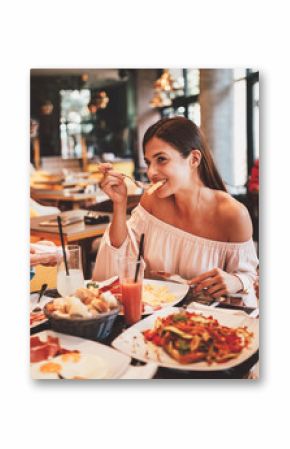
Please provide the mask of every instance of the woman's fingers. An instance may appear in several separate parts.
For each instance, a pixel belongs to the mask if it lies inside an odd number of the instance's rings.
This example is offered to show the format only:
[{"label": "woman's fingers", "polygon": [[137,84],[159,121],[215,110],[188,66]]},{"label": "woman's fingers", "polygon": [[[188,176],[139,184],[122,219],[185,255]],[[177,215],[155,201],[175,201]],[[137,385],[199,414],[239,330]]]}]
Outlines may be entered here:
[{"label": "woman's fingers", "polygon": [[214,297],[218,297],[222,294],[228,294],[235,293],[240,290],[243,286],[241,281],[237,275],[228,273],[224,271],[219,268],[214,268],[214,269],[200,275],[188,281],[190,285],[194,284],[194,289],[196,293],[200,292],[202,290],[206,290],[207,294]]},{"label": "woman's fingers", "polygon": [[99,171],[104,174],[113,169],[113,165],[109,163],[103,163],[99,165],[98,168]]},{"label": "woman's fingers", "polygon": [[214,268],[216,269],[211,270],[200,275],[188,281],[189,284],[197,284],[206,279],[210,277],[216,276],[217,275],[217,271],[218,269]]},{"label": "woman's fingers", "polygon": [[123,179],[118,177],[113,176],[109,176],[105,178],[104,179],[101,184],[101,187],[103,190],[108,187],[113,186],[120,186],[124,184],[124,183]]},{"label": "woman's fingers", "polygon": [[222,290],[226,292],[226,286],[220,283],[216,284],[210,287],[207,291],[207,293],[211,296],[212,296],[219,291]]},{"label": "woman's fingers", "polygon": [[195,291],[198,292],[199,292],[204,289],[208,289],[212,286],[217,284],[220,282],[218,277],[216,275],[215,277],[211,277],[207,278],[206,279],[195,284]]},{"label": "woman's fingers", "polygon": [[228,288],[226,280],[223,271],[218,268],[214,268],[214,269],[200,275],[190,280],[188,284],[194,284],[194,289],[195,293],[200,293],[203,289],[206,293],[206,295],[216,298],[223,294],[228,294]]},{"label": "woman's fingers", "polygon": [[227,290],[225,289],[221,289],[215,292],[216,293],[211,294],[212,297],[217,298],[221,297],[222,296],[227,294]]},{"label": "woman's fingers", "polygon": [[123,184],[121,180],[114,178],[113,179],[109,179],[105,180],[101,185],[102,190],[103,189],[109,186],[119,186]]},{"label": "woman's fingers", "polygon": [[124,179],[121,173],[113,172],[110,171],[110,173],[104,176],[104,178],[101,183],[101,188],[102,188],[111,182],[117,182],[118,180],[118,185],[122,185],[120,184],[124,183]]}]

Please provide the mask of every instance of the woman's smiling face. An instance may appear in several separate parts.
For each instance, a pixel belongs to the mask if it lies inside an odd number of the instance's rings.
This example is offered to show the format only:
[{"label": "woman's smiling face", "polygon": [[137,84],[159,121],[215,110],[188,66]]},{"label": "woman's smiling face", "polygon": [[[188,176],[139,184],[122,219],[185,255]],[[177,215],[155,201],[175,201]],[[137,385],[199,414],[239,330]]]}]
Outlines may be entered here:
[{"label": "woman's smiling face", "polygon": [[179,190],[187,187],[192,182],[190,164],[190,156],[186,159],[172,146],[163,140],[153,136],[146,145],[144,158],[147,164],[148,168],[147,172],[149,180],[154,183],[164,180],[166,181],[162,186],[154,192],[161,198],[164,198],[175,193]]}]

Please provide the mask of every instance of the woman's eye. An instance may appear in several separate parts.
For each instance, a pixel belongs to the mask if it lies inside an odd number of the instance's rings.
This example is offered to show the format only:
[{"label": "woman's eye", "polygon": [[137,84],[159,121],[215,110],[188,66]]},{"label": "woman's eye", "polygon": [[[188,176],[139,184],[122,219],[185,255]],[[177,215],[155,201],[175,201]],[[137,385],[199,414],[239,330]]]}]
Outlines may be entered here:
[{"label": "woman's eye", "polygon": [[160,157],[157,158],[158,163],[162,163],[162,162],[166,161],[166,158],[160,156]]}]

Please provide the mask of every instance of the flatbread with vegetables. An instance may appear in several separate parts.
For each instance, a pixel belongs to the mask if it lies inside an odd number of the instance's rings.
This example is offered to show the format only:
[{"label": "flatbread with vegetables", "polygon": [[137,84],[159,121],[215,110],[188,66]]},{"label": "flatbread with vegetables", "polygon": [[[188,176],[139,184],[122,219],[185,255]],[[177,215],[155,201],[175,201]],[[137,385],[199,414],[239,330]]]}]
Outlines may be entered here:
[{"label": "flatbread with vegetables", "polygon": [[158,317],[156,321],[153,329],[143,331],[143,335],[146,341],[151,342],[160,347],[174,359],[183,364],[187,364],[204,361],[210,365],[214,362],[218,363],[222,363],[238,357],[244,348],[248,347],[253,337],[253,333],[249,332],[247,327],[239,327],[233,328],[221,325],[213,316],[205,317],[204,315],[186,311],[183,311],[176,314],[172,314],[164,318]]}]

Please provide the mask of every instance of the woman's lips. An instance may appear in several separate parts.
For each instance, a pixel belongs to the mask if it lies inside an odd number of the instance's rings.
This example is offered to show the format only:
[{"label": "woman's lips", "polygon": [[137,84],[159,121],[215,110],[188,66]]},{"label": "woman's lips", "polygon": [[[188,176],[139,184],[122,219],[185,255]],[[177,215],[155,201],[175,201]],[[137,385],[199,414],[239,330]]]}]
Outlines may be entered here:
[{"label": "woman's lips", "polygon": [[149,195],[158,190],[162,188],[166,182],[168,180],[164,179],[162,180],[160,180],[156,182],[152,185],[149,188],[147,192]]}]

